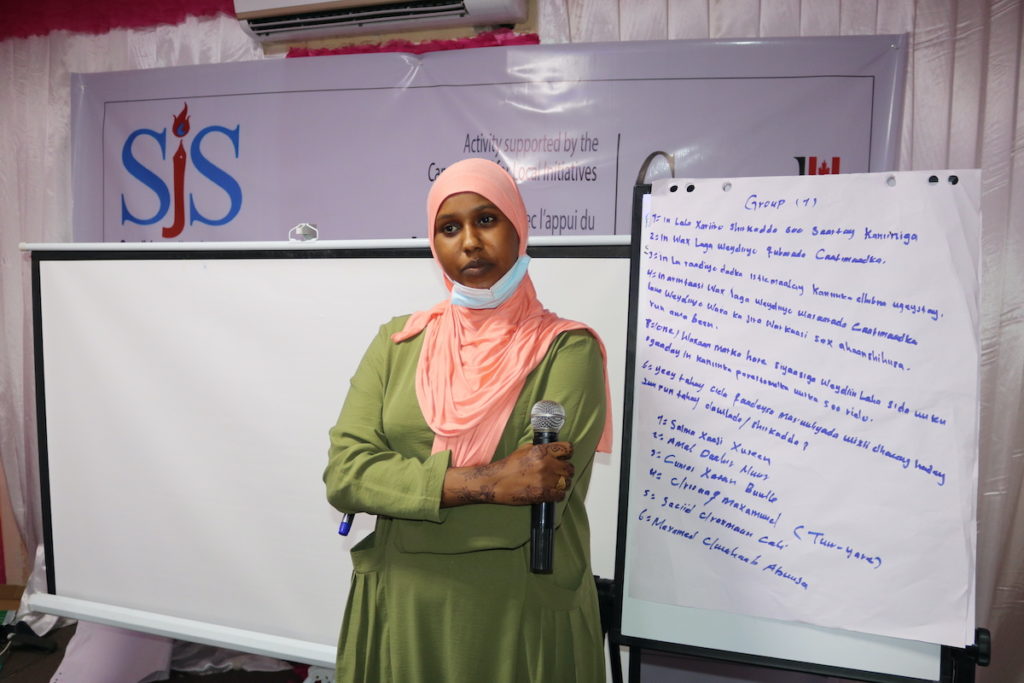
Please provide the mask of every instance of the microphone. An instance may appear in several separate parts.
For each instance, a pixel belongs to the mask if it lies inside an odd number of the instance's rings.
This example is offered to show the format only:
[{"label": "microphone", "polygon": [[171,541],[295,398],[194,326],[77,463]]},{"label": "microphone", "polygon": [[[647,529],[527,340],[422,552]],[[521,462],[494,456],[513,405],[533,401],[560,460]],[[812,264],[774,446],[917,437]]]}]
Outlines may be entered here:
[{"label": "microphone", "polygon": [[[556,508],[554,502],[533,503],[531,514],[532,523],[531,532],[531,573],[550,574],[553,570],[554,525]],[[558,433],[565,421],[565,411],[561,405],[553,401],[543,400],[536,403],[531,410],[531,425],[534,431],[533,444],[546,444],[558,441]]]}]

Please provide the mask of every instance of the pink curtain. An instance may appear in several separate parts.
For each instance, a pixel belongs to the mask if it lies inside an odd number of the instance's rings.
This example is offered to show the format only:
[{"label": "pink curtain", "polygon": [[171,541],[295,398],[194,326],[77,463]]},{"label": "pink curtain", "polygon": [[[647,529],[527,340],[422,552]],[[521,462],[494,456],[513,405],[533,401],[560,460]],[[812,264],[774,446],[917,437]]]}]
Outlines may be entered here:
[{"label": "pink curtain", "polygon": [[143,28],[163,24],[179,24],[188,16],[207,17],[222,13],[234,16],[233,0],[162,0],[158,2],[140,2],[136,0],[90,0],[86,3],[79,0],[34,0],[29,3],[20,3],[26,7],[9,7],[0,26],[0,39],[44,36],[52,31],[65,30],[76,33],[101,34],[117,28]]},{"label": "pink curtain", "polygon": [[416,54],[438,51],[454,50],[479,47],[488,47],[539,44],[539,37],[532,33],[525,34],[517,33],[509,29],[500,29],[493,31],[483,32],[471,37],[413,42],[407,40],[395,39],[380,43],[371,42],[354,44],[333,48],[319,48],[291,47],[285,56],[290,58],[342,54],[362,54],[384,52],[402,52]]},{"label": "pink curtain", "polygon": [[[34,380],[28,258],[18,249],[21,242],[71,242],[70,125],[70,72],[94,72],[263,59],[263,52],[231,16],[220,14],[206,18],[191,16],[176,24],[162,24],[140,29],[115,28],[100,36],[57,30],[40,37],[0,39],[0,119],[4,126],[0,146],[3,167],[0,178],[0,276],[0,462],[6,477],[11,506],[29,557],[6,557],[7,578],[24,584],[41,540],[36,443]],[[8,540],[8,550],[18,545]]]},{"label": "pink curtain", "polygon": [[3,537],[2,530],[0,530],[0,584],[7,584],[6,568],[5,559],[3,549]]}]

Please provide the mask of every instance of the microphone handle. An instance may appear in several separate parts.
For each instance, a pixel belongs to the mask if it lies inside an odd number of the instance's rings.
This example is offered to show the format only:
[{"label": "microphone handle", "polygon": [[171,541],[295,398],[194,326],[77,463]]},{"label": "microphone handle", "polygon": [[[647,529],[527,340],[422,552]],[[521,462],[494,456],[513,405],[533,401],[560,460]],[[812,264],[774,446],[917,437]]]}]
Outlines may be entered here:
[{"label": "microphone handle", "polygon": [[[532,504],[531,517],[532,524],[531,530],[530,567],[532,573],[549,574],[553,572],[553,555],[556,506],[554,502],[545,502]],[[545,432],[535,431],[533,440],[533,444],[545,444],[554,442],[558,440],[558,432]]]}]

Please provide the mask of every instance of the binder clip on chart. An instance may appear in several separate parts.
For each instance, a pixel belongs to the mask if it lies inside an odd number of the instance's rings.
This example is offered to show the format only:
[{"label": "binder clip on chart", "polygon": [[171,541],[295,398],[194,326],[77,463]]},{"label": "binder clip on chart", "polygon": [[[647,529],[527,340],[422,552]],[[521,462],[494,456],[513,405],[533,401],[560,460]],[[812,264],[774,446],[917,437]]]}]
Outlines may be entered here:
[{"label": "binder clip on chart", "polygon": [[303,222],[298,224],[291,228],[288,234],[289,241],[314,241],[318,239],[318,229],[315,224],[307,223]]}]

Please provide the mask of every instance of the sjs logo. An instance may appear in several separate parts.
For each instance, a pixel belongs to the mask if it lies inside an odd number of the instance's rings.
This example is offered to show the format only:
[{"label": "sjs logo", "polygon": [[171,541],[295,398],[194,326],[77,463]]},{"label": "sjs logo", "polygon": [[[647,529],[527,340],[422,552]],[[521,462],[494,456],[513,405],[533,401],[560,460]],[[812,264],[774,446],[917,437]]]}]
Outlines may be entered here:
[{"label": "sjs logo", "polygon": [[150,169],[135,157],[136,147],[144,144],[157,145],[161,160],[167,161],[168,136],[166,128],[160,131],[144,128],[133,131],[124,142],[121,155],[123,167],[133,177],[149,189],[156,197],[158,208],[152,216],[140,217],[133,214],[122,192],[121,199],[121,224],[132,223],[145,226],[164,222],[170,212],[173,193],[173,211],[169,224],[162,227],[162,237],[173,238],[181,234],[186,224],[185,195],[186,168],[190,160],[194,170],[223,191],[228,197],[228,208],[224,215],[212,217],[203,214],[193,193],[188,193],[187,224],[201,223],[212,226],[224,225],[236,217],[242,207],[242,190],[235,178],[211,161],[203,152],[204,140],[214,141],[212,136],[225,136],[230,143],[235,158],[239,158],[240,142],[240,125],[231,129],[217,125],[208,126],[198,131],[191,139],[186,152],[186,139],[191,129],[187,102],[181,112],[173,117],[171,145],[178,137],[178,146],[171,163],[171,188],[164,180],[167,169]]}]

